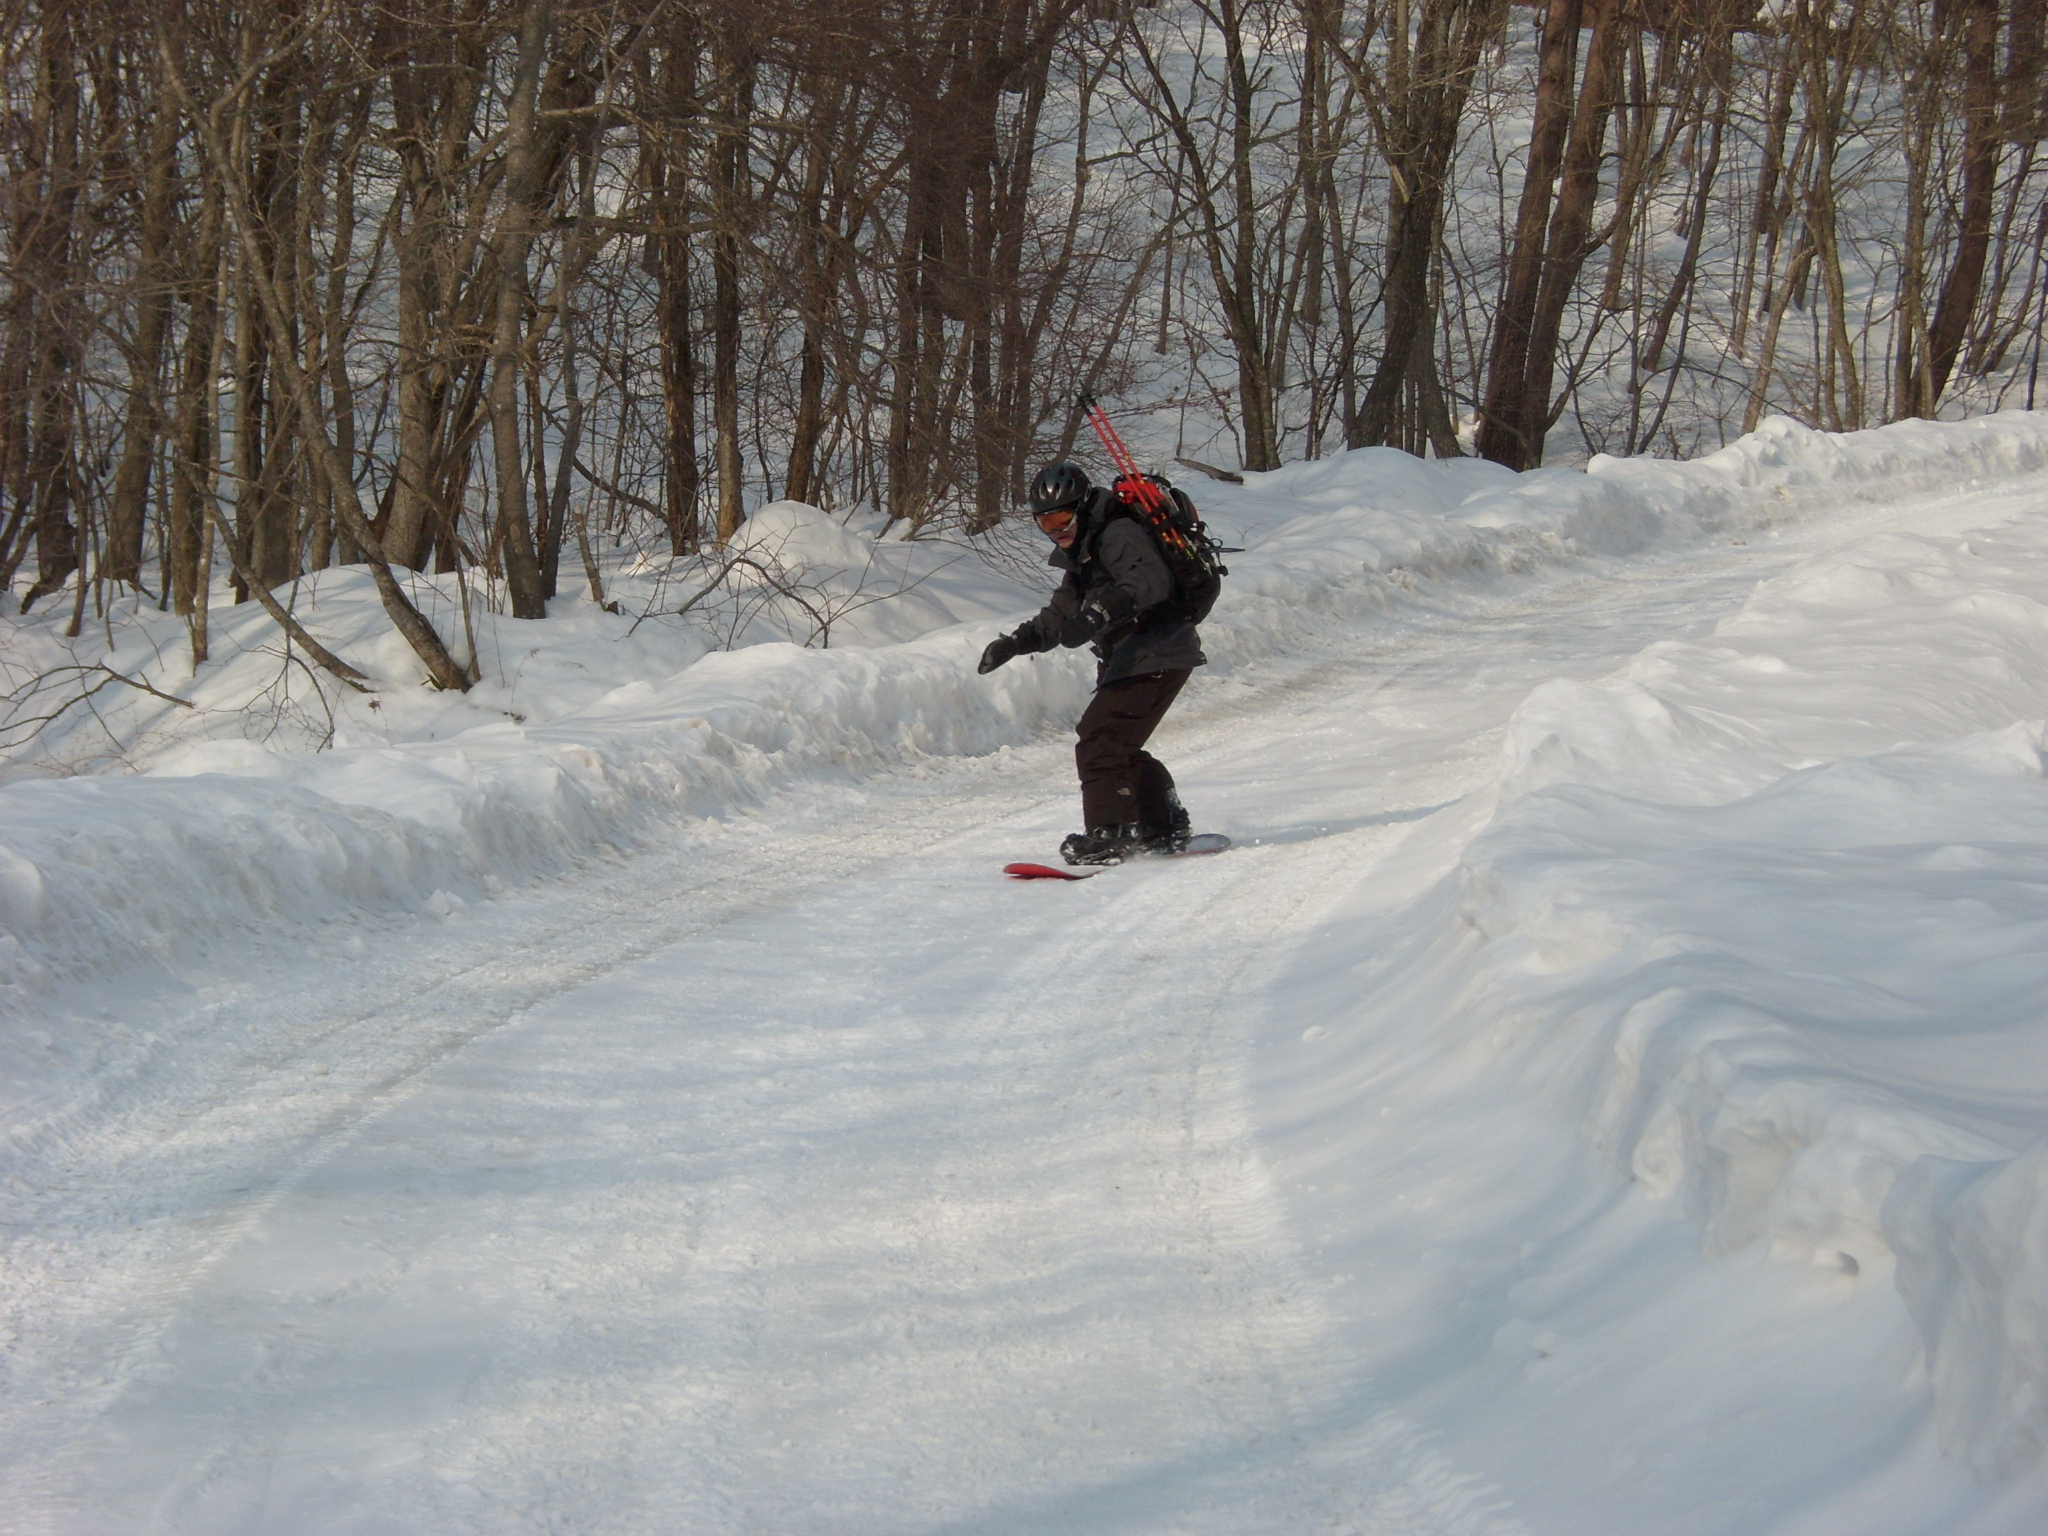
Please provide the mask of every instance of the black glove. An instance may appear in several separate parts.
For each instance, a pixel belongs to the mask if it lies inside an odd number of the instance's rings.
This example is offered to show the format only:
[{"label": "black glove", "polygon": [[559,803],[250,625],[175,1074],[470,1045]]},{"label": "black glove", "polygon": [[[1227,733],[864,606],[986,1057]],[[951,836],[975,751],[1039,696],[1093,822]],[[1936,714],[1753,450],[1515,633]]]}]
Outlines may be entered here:
[{"label": "black glove", "polygon": [[1014,635],[1002,635],[988,645],[983,652],[977,667],[978,673],[986,675],[1022,653],[1022,646]]},{"label": "black glove", "polygon": [[1135,601],[1125,589],[1117,586],[1106,586],[1095,589],[1088,594],[1077,611],[1063,626],[1061,640],[1066,646],[1077,646],[1095,640],[1133,616],[1136,608]]}]

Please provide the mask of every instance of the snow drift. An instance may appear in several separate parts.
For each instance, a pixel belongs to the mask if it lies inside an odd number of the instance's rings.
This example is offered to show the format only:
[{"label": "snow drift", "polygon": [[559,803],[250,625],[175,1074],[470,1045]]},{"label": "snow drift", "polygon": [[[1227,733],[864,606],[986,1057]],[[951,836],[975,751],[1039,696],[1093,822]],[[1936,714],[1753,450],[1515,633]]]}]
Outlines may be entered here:
[{"label": "snow drift", "polygon": [[[1925,1338],[1943,1435],[1987,1476],[2029,1466],[2048,1442],[2048,950],[2047,519],[1955,535],[1875,536],[1774,579],[1707,640],[1651,646],[1619,678],[1538,688],[1515,714],[1484,823],[1347,1016],[1322,1025],[1335,1042],[1393,1031],[1524,1083],[1652,1198],[1684,1207],[1711,1251],[1762,1245],[1852,1288],[1895,1283]],[[611,590],[648,621],[574,602],[542,626],[482,617],[486,683],[462,699],[426,694],[356,571],[324,572],[307,595],[311,622],[381,681],[376,707],[345,699],[315,733],[327,751],[289,750],[282,717],[313,705],[288,689],[268,717],[236,703],[291,669],[258,613],[222,613],[216,666],[195,680],[177,675],[175,631],[65,653],[45,622],[15,626],[10,651],[108,666],[208,704],[201,717],[125,692],[103,771],[0,785],[0,995],[11,1014],[52,1024],[0,1035],[0,1098],[18,1135],[147,1058],[119,1021],[60,1015],[52,994],[135,966],[167,977],[231,974],[250,940],[295,939],[345,911],[449,916],[499,887],[818,784],[996,750],[1068,724],[1091,685],[1084,654],[1037,658],[981,679],[971,666],[994,621],[1026,610],[1033,592],[956,547],[905,545],[783,503],[763,511],[742,546],[803,581],[738,589],[698,628],[665,569],[614,569]],[[1598,460],[1586,471],[1522,474],[1371,449],[1201,492],[1205,510],[1243,554],[1206,636],[1217,668],[1358,632],[1360,617],[1537,570],[1768,532],[1812,506],[1923,495],[2048,467],[2048,418],[2018,415],[1831,437],[1779,422],[1695,464]],[[832,615],[830,649],[792,644],[806,604]]]},{"label": "snow drift", "polygon": [[[0,785],[0,866],[7,870],[0,987],[17,1002],[55,982],[136,964],[176,966],[255,924],[303,924],[348,906],[412,908],[474,898],[495,881],[541,876],[604,846],[631,844],[656,822],[724,815],[816,775],[865,775],[934,754],[980,754],[1066,724],[1085,698],[1090,676],[1082,653],[1035,659],[982,680],[970,668],[993,616],[1024,612],[1032,594],[955,547],[883,541],[787,502],[760,511],[744,547],[804,577],[841,621],[832,650],[797,648],[770,591],[719,614],[710,632],[729,652],[671,616],[640,624],[581,602],[539,625],[483,614],[477,642],[487,681],[462,700],[423,691],[358,570],[322,573],[305,596],[313,627],[386,685],[380,700],[342,699],[322,752],[280,749],[276,718],[228,705],[278,672],[274,633],[252,604],[222,613],[215,670],[192,682],[179,678],[175,627],[80,657],[215,703],[198,718],[125,691],[124,751],[104,765],[142,771]],[[1841,437],[1780,421],[1697,463],[1597,460],[1585,471],[1509,472],[1478,460],[1428,464],[1392,450],[1366,450],[1202,490],[1205,510],[1233,542],[1249,544],[1205,633],[1218,669],[1305,641],[1325,622],[1396,607],[1427,581],[1488,581],[1540,566],[1770,527],[1817,493],[1884,498],[2048,465],[2048,418],[2011,413],[1958,424],[1909,423]],[[642,561],[612,587],[654,612],[678,597]],[[19,628],[10,648],[55,646],[48,624]],[[455,594],[433,588],[446,632]],[[254,717],[265,740],[242,735]]]},{"label": "snow drift", "polygon": [[1860,1286],[1895,1280],[1925,1339],[1944,1444],[1987,1477],[2026,1469],[2048,1444],[2048,820],[2043,744],[2048,688],[2048,524],[2030,520],[1957,538],[1877,535],[1768,582],[1706,641],[1656,644],[1605,684],[1548,684],[1529,697],[1509,727],[1495,813],[1428,907],[1407,955],[1374,985],[1351,1026],[1363,1038],[1425,1012],[1434,1031],[1567,1115],[1649,1199],[1683,1202],[1710,1253],[1757,1244]]}]

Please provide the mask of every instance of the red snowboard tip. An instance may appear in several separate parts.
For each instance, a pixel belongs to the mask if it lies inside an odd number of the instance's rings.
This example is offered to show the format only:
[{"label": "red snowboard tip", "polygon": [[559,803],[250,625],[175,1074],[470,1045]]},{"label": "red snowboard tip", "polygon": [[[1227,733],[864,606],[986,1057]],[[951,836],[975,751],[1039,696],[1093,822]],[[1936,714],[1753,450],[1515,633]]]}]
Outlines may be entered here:
[{"label": "red snowboard tip", "polygon": [[1088,878],[1087,874],[1079,874],[1037,863],[1019,862],[1005,865],[1003,872],[1012,878],[1024,880],[1052,879],[1061,880],[1076,880]]}]

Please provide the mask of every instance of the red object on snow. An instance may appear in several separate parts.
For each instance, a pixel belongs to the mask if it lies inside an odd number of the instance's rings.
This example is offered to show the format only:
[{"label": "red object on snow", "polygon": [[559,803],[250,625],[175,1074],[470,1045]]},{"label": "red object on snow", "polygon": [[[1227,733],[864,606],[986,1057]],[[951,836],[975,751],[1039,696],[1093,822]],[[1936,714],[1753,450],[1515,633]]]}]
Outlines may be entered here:
[{"label": "red object on snow", "polygon": [[1096,871],[1077,873],[1037,863],[1018,862],[1005,865],[1003,872],[1012,878],[1026,880],[1052,879],[1057,880],[1077,880],[1089,878]]}]

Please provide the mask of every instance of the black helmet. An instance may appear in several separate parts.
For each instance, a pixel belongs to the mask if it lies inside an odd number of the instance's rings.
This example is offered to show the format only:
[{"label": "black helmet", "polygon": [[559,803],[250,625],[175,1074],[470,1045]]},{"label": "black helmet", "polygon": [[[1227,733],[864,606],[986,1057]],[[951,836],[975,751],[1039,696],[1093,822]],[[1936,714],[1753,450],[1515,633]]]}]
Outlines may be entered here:
[{"label": "black helmet", "polygon": [[1078,508],[1093,489],[1087,474],[1077,466],[1069,463],[1053,463],[1042,468],[1034,479],[1030,494],[1030,506],[1034,516],[1069,507]]}]

